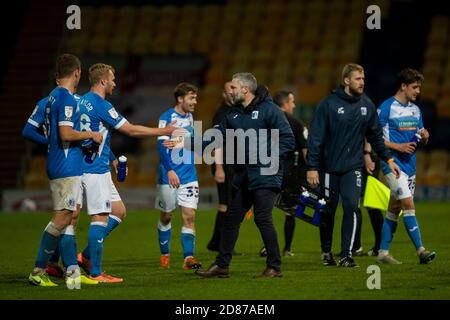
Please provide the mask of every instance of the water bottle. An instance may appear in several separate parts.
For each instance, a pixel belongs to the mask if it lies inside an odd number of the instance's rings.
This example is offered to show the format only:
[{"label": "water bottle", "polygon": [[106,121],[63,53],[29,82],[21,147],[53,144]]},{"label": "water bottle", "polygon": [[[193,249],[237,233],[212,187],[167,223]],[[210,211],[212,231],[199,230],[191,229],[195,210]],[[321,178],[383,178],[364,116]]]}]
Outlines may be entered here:
[{"label": "water bottle", "polygon": [[419,132],[418,130],[413,137],[411,142],[416,142],[414,143],[419,144],[422,138],[422,137]]},{"label": "water bottle", "polygon": [[309,199],[309,192],[305,190],[301,195],[300,197],[300,201],[294,213],[294,215],[300,218],[301,217],[304,215],[304,211]]},{"label": "water bottle", "polygon": [[120,182],[124,182],[126,176],[127,158],[123,155],[118,158],[118,167],[117,180]]},{"label": "water bottle", "polygon": [[422,139],[422,137],[419,132],[418,130],[413,137],[411,142],[415,142],[416,143],[415,152],[417,149],[419,144]]},{"label": "water bottle", "polygon": [[319,226],[320,222],[320,217],[322,213],[325,209],[326,203],[325,199],[320,199],[316,204],[314,213],[312,221],[312,224]]},{"label": "water bottle", "polygon": [[88,164],[92,164],[97,157],[98,155],[99,144],[90,139],[82,144],[82,149],[85,156],[84,155],[84,159]]}]

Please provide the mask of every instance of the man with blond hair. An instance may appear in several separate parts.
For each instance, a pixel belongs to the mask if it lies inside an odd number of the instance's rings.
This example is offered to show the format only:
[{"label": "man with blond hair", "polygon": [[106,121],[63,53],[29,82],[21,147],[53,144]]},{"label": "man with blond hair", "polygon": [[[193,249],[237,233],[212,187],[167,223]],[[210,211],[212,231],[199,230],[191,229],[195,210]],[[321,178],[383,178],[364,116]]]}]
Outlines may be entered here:
[{"label": "man with blond hair", "polygon": [[[103,240],[121,221],[125,215],[125,207],[112,181],[110,170],[110,142],[113,128],[131,137],[146,137],[171,134],[176,128],[170,125],[165,128],[152,128],[132,124],[116,111],[114,107],[105,99],[107,95],[111,95],[115,87],[115,69],[111,66],[100,62],[89,67],[89,79],[91,86],[90,91],[82,97],[79,104],[81,113],[80,124],[81,130],[99,132],[103,135],[103,141],[98,148],[98,157],[91,163],[83,162],[83,171],[82,184],[86,195],[87,211],[92,217],[88,240],[88,247],[78,256],[78,261],[89,274],[91,278],[100,282],[123,282],[121,278],[113,277],[102,272],[101,263],[103,248]],[[110,216],[112,210],[116,214]]]},{"label": "man with blond hair", "polygon": [[341,253],[338,265],[344,267],[358,267],[357,263],[352,259],[352,252],[355,239],[357,219],[357,213],[361,191],[362,171],[364,164],[363,154],[364,139],[367,138],[373,149],[387,164],[393,173],[394,179],[400,175],[399,169],[384,143],[382,130],[378,120],[376,109],[372,102],[364,93],[364,69],[358,64],[346,64],[343,69],[341,85],[328,96],[320,102],[314,114],[311,125],[308,142],[307,167],[307,181],[314,188],[318,187],[319,183],[324,186],[325,195],[330,198],[328,209],[321,218],[323,223],[320,229],[320,236],[323,265],[328,266],[336,265],[331,249],[335,214],[339,200],[341,196],[344,213],[341,234]]}]

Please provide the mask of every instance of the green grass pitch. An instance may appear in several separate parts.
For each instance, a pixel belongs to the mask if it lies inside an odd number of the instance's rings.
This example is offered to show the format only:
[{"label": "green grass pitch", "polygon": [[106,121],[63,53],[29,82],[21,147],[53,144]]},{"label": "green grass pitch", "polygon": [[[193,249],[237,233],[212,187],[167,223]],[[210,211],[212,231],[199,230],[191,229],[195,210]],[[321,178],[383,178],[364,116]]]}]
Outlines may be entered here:
[{"label": "green grass pitch", "polygon": [[[243,220],[236,248],[244,256],[234,257],[230,268],[231,277],[227,279],[204,279],[182,269],[182,253],[180,241],[180,215],[176,214],[172,223],[171,268],[167,270],[159,269],[159,250],[156,227],[159,214],[154,210],[129,212],[126,221],[114,231],[104,244],[103,269],[111,274],[123,277],[125,282],[118,284],[102,284],[95,286],[83,286],[81,290],[67,290],[62,280],[55,280],[60,286],[51,288],[34,287],[28,284],[27,277],[32,268],[41,233],[49,219],[49,214],[26,213],[20,214],[0,214],[0,256],[2,260],[0,267],[0,299],[173,299],[177,300],[192,299],[236,299],[240,300],[267,299],[299,300],[304,299],[450,299],[450,203],[419,203],[416,210],[425,247],[437,251],[437,258],[428,265],[420,265],[413,246],[407,235],[402,222],[400,222],[390,251],[403,265],[381,265],[381,290],[369,290],[366,285],[368,277],[367,267],[376,263],[374,257],[355,258],[361,267],[351,269],[321,266],[318,229],[297,219],[293,248],[296,255],[292,257],[283,257],[284,278],[270,279],[253,279],[264,270],[265,260],[257,255],[263,243],[253,221]],[[197,213],[196,224],[197,228],[196,255],[207,268],[213,261],[216,254],[206,250],[206,245],[211,235],[215,216],[215,210],[201,211]],[[373,245],[373,234],[367,212],[363,210],[363,247],[367,250]],[[83,211],[77,234],[79,250],[86,245],[89,219]],[[334,244],[334,253],[339,252],[342,214],[340,210],[336,217]],[[282,248],[284,215],[276,209],[273,215]]]}]

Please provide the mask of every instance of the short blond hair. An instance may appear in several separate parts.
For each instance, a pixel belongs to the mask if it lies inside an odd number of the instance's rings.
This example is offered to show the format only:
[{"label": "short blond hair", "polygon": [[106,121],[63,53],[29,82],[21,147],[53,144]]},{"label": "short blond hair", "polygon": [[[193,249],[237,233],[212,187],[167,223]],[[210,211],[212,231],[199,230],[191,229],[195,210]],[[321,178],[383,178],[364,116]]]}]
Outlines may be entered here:
[{"label": "short blond hair", "polygon": [[98,84],[102,79],[106,74],[107,76],[107,74],[110,69],[112,73],[115,73],[115,69],[110,65],[109,65],[102,63],[96,63],[89,68],[88,73],[90,84],[93,85]]},{"label": "short blond hair", "polygon": [[363,72],[364,72],[364,68],[361,65],[353,63],[350,63],[345,65],[342,71],[342,76],[341,81],[344,86],[344,79],[346,78],[350,78],[352,72],[356,71]]}]

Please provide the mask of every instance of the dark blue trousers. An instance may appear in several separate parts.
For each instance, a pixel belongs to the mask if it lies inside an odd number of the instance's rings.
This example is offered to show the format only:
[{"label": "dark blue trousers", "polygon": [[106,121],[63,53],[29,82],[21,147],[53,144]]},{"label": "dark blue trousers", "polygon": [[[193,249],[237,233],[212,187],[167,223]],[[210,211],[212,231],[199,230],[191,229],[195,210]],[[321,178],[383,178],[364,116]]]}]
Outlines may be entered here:
[{"label": "dark blue trousers", "polygon": [[359,202],[361,193],[362,169],[355,169],[344,173],[324,173],[320,175],[321,181],[321,185],[325,187],[325,190],[329,189],[329,194],[325,194],[330,197],[328,209],[323,215],[322,220],[326,226],[320,227],[320,239],[322,252],[331,252],[332,246],[334,223],[335,214],[339,200],[341,197],[343,209],[343,218],[341,232],[341,257],[350,256],[354,245],[357,228],[357,214],[359,206]]}]

